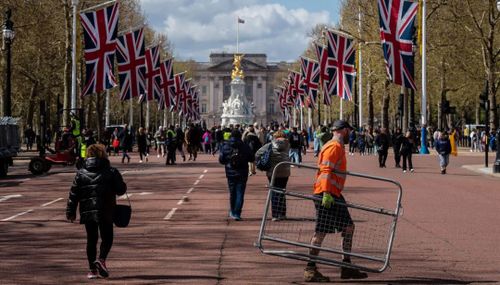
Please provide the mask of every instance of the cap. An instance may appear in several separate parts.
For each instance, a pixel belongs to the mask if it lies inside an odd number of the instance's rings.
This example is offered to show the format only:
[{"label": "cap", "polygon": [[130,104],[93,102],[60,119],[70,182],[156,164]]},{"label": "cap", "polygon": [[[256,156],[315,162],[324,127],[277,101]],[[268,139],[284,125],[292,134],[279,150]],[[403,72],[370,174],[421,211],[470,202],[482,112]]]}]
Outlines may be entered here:
[{"label": "cap", "polygon": [[331,129],[332,131],[335,130],[340,130],[346,128],[350,129],[352,130],[353,128],[350,124],[343,120],[336,120],[333,124],[333,125]]}]

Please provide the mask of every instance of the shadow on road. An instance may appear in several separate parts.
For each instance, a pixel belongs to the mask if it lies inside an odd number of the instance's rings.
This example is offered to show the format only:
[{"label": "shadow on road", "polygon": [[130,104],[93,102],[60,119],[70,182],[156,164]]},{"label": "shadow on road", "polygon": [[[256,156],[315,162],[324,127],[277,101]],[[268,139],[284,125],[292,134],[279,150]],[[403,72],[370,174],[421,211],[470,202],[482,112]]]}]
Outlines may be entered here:
[{"label": "shadow on road", "polygon": [[157,280],[202,280],[206,279],[213,280],[222,280],[225,278],[221,278],[216,276],[206,276],[200,275],[202,276],[192,275],[133,275],[129,276],[125,276],[116,278],[113,278],[113,280],[132,280],[136,279],[143,280],[152,280],[150,281]]}]

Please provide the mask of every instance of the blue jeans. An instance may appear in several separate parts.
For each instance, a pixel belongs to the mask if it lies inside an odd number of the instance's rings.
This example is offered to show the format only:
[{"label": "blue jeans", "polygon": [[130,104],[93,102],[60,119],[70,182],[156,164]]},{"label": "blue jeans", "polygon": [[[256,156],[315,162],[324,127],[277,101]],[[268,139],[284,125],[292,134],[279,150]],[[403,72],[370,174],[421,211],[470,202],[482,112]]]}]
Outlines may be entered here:
[{"label": "blue jeans", "polygon": [[301,155],[300,149],[291,148],[289,151],[289,157],[291,162],[300,163],[301,163],[302,160]]},{"label": "blue jeans", "polygon": [[244,201],[244,196],[248,177],[227,177],[230,195],[230,215],[236,218],[241,218],[241,214]]}]

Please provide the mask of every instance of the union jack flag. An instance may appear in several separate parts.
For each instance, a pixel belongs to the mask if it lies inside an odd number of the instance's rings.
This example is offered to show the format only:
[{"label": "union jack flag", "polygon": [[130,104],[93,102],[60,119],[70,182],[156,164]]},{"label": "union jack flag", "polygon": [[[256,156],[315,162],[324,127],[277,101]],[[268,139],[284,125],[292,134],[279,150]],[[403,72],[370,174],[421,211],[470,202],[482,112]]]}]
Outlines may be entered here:
[{"label": "union jack flag", "polygon": [[297,107],[302,106],[304,106],[306,93],[301,84],[302,81],[301,74],[297,72],[293,71],[291,71],[289,76],[290,78],[290,83],[291,93],[295,99],[295,104]]},{"label": "union jack flag", "polygon": [[193,94],[192,105],[192,116],[193,120],[200,120],[201,116],[200,117],[199,102],[199,91],[197,90],[195,90]]},{"label": "union jack flag", "polygon": [[192,92],[191,77],[190,79],[184,80],[184,82],[183,91],[181,91],[179,99],[178,98],[180,105],[179,104],[180,109],[180,112],[183,116],[188,117],[189,113],[190,104],[192,97]]},{"label": "union jack flag", "polygon": [[319,64],[320,74],[320,82],[323,92],[323,101],[325,105],[330,106],[331,104],[331,95],[330,97],[331,92],[327,92],[330,81],[330,78],[333,78],[333,69],[328,67],[328,53],[326,47],[323,46],[316,43],[315,45],[315,49]]},{"label": "union jack flag", "polygon": [[415,17],[417,13],[418,3],[406,0],[378,0],[380,27],[380,34],[387,73],[390,80],[399,85],[416,90],[416,86],[414,80],[414,62],[412,45],[412,41]]},{"label": "union jack flag", "polygon": [[167,109],[172,110],[175,106],[175,84],[173,70],[173,60],[174,59],[170,58],[161,63],[160,69],[161,73],[161,83],[160,87],[162,91],[162,100],[161,100],[163,104]]},{"label": "union jack flag", "polygon": [[307,96],[308,96],[306,102],[307,107],[311,108],[315,108],[316,101],[318,92],[320,73],[319,67],[319,63],[307,58],[301,57],[301,86]]},{"label": "union jack flag", "polygon": [[184,85],[185,77],[185,73],[183,72],[184,73],[175,74],[174,76],[175,96],[175,101],[174,110],[176,111],[180,111],[181,97],[187,96],[185,93],[188,91],[184,89],[185,83]]},{"label": "union jack flag", "polygon": [[353,39],[347,37],[343,35],[331,31],[327,31],[327,37],[328,43],[327,47],[328,51],[328,67],[333,70],[333,75],[330,79],[327,90],[329,94],[338,96],[345,100],[352,100],[353,89],[356,73],[355,63],[356,53]]},{"label": "union jack flag", "polygon": [[[161,79],[159,46],[154,46],[146,50],[145,56],[146,60],[146,88],[147,101],[151,101],[155,99],[159,101],[161,100],[161,87],[160,89]],[[141,102],[145,100],[145,96],[141,96]]]},{"label": "union jack flag", "polygon": [[279,105],[282,112],[283,116],[285,120],[288,120],[287,113],[288,115],[287,109],[288,111],[288,107],[286,103],[285,90],[285,88],[283,87],[278,87],[278,88],[274,90],[274,92],[278,98]]},{"label": "union jack flag", "polygon": [[285,99],[286,105],[289,107],[295,105],[295,99],[294,95],[292,91],[292,87],[290,83],[290,78],[288,78],[283,80],[283,95]]},{"label": "union jack flag", "polygon": [[104,90],[110,89],[116,86],[116,80],[113,73],[114,67],[114,59],[116,48],[116,41],[118,21],[119,16],[118,3],[117,3],[96,11],[81,13],[80,17],[84,35],[84,55],[86,66],[86,82],[82,92],[82,96],[100,92]]},{"label": "union jack flag", "polygon": [[144,38],[143,27],[137,30],[118,37],[117,48],[118,51],[117,56],[118,70],[120,82],[120,100],[127,100],[144,94],[145,90],[145,80],[144,75],[146,72],[145,57]]}]

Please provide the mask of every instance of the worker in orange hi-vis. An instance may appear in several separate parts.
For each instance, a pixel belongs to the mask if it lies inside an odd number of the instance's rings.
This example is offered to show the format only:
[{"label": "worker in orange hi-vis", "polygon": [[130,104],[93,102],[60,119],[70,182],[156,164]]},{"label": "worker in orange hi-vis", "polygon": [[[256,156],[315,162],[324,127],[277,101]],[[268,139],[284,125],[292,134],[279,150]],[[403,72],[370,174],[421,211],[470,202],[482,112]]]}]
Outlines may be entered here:
[{"label": "worker in orange hi-vis", "polygon": [[[350,252],[352,247],[352,242],[354,231],[354,225],[346,205],[344,197],[341,194],[345,184],[347,164],[344,146],[349,140],[349,134],[352,128],[346,121],[338,120],[334,122],[332,129],[333,138],[324,145],[319,155],[318,164],[319,169],[316,176],[316,180],[314,186],[314,196],[320,199],[315,201],[316,215],[316,219],[315,232],[311,240],[311,244],[316,247],[320,247],[327,233],[332,233],[341,232],[342,236],[342,246],[344,252]],[[304,280],[307,282],[329,282],[329,278],[321,274],[317,269],[315,262],[308,262],[304,272]],[[362,279],[367,278],[367,274],[358,270],[347,267],[341,267],[341,279]],[[320,249],[313,248],[308,252],[314,256],[319,256]],[[350,264],[351,260],[349,255],[344,255],[343,262]]]}]

